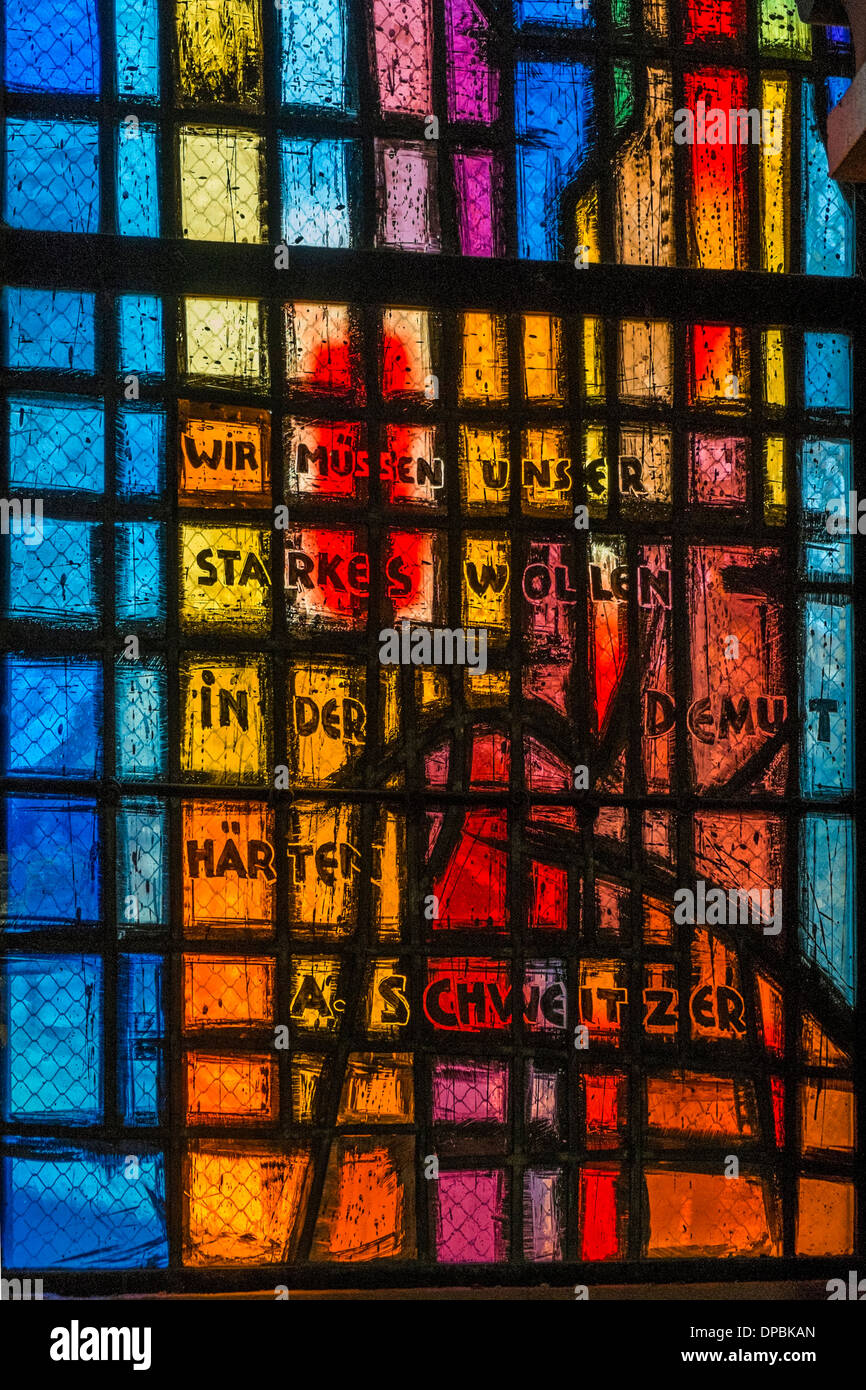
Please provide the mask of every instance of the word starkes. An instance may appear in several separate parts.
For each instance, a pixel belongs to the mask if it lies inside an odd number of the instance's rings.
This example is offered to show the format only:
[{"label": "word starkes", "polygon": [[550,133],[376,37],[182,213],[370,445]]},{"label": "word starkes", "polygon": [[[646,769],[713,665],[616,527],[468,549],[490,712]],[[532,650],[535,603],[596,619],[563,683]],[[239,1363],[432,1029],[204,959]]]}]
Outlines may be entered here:
[{"label": "word starkes", "polygon": [[675,891],[673,921],[678,924],[699,925],[731,925],[762,924],[764,935],[779,935],[782,927],[782,893],[781,889],[733,888],[728,890],[718,887],[708,887],[704,880],[698,880],[694,889],[680,888]]},{"label": "word starkes", "polygon": [[58,1326],[51,1330],[50,1358],[55,1361],[120,1361],[131,1362],[135,1371],[150,1369],[152,1334],[151,1328],[131,1327],[107,1327],[81,1326],[78,1320],[72,1319],[68,1327]]},{"label": "word starkes", "polygon": [[408,621],[404,621],[399,628],[383,628],[379,634],[379,657],[381,665],[450,666],[465,666],[484,674],[487,670],[487,629],[412,628]]},{"label": "word starkes", "polygon": [[690,108],[680,108],[674,114],[674,142],[681,145],[737,145],[744,144],[765,145],[775,154],[780,154],[784,127],[784,119],[782,111],[753,108],[737,109],[708,108],[703,100],[697,100],[694,113]]}]

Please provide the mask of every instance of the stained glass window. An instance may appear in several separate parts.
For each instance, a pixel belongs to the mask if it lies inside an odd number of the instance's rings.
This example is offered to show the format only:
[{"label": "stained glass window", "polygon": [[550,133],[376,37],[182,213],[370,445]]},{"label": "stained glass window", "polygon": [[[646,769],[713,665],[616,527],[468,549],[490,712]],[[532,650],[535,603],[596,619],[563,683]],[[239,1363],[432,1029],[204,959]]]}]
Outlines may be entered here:
[{"label": "stained glass window", "polygon": [[853,1254],[856,1234],[854,1048],[857,984],[854,702],[855,364],[863,335],[852,193],[830,179],[821,131],[851,72],[847,31],[809,29],[790,0],[288,0],[7,1],[5,44],[2,530],[2,814],[4,1272],[41,1273],[56,1289],[229,1290],[322,1282],[485,1281],[675,1278],[686,1262],[717,1280]]}]

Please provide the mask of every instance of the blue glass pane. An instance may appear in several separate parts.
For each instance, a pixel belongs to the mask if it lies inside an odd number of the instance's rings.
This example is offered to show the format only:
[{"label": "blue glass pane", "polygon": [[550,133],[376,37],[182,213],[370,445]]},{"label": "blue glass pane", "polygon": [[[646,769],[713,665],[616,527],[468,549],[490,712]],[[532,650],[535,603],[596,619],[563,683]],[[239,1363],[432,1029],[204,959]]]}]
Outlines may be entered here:
[{"label": "blue glass pane", "polygon": [[101,1080],[102,1066],[102,962],[98,956],[57,955],[8,958],[6,965],[9,1018],[8,1049],[8,1084],[5,1103],[6,1120],[23,1119],[69,1124],[98,1123],[102,1114]]},{"label": "blue glass pane", "polygon": [[578,28],[592,26],[593,22],[591,0],[514,0],[515,23],[517,27],[524,25],[543,25],[547,27]]},{"label": "blue glass pane", "polygon": [[850,47],[850,31],[847,26],[838,25],[836,26],[827,26],[825,32],[828,43],[832,48],[841,49],[846,49]]},{"label": "blue glass pane", "polygon": [[853,632],[851,603],[843,600],[808,598],[804,604],[803,676],[801,722],[803,729],[801,748],[801,780],[803,796],[816,798],[842,795],[853,791]]},{"label": "blue glass pane", "polygon": [[142,376],[161,377],[164,372],[164,347],[161,299],[155,296],[143,295],[123,295],[118,300],[119,336],[119,370],[123,373],[134,373]]},{"label": "blue glass pane", "polygon": [[8,403],[10,474],[10,485],[16,489],[36,489],[45,491],[102,493],[104,489],[104,410],[101,403],[81,398],[25,396],[10,399]]},{"label": "blue glass pane", "polygon": [[6,80],[10,89],[16,91],[41,91],[90,95],[98,92],[100,77],[98,30],[96,0],[64,0],[60,5],[54,0],[6,0]]},{"label": "blue glass pane", "polygon": [[853,213],[838,185],[830,179],[826,151],[817,123],[814,88],[811,82],[803,81],[803,160],[804,172],[803,205],[803,245],[804,269],[807,274],[831,276],[847,276],[853,272]]},{"label": "blue glass pane", "polygon": [[167,758],[167,738],[165,726],[166,692],[166,677],[163,658],[151,658],[138,662],[119,659],[116,669],[116,764],[118,776],[126,780],[154,781],[164,776]]},{"label": "blue glass pane", "polygon": [[86,293],[23,288],[8,288],[3,291],[4,325],[4,361],[10,369],[75,371],[92,373],[95,368],[95,295]]},{"label": "blue glass pane", "polygon": [[159,37],[157,0],[115,0],[115,26],[117,91],[122,96],[157,99],[159,94]]},{"label": "blue glass pane", "polygon": [[98,626],[100,618],[99,581],[101,530],[97,523],[80,521],[43,519],[42,536],[39,545],[28,545],[28,537],[10,536],[9,596],[6,608],[8,617],[93,629]]},{"label": "blue glass pane", "polygon": [[96,122],[73,120],[8,119],[6,123],[6,169],[4,199],[4,220],[12,227],[48,231],[93,233],[99,230],[98,129]]},{"label": "blue glass pane", "polygon": [[118,919],[126,928],[160,926],[167,922],[168,823],[164,804],[156,801],[125,800],[117,816],[117,850],[116,857],[117,879]]},{"label": "blue glass pane", "polygon": [[165,473],[165,442],[166,436],[165,413],[160,409],[140,409],[132,406],[119,408],[117,426],[117,483],[119,494],[123,499],[157,495],[163,490]]},{"label": "blue glass pane", "polygon": [[519,255],[526,259],[556,260],[561,250],[559,236],[560,200],[565,188],[573,181],[596,143],[592,74],[590,66],[576,62],[518,62],[516,74],[515,93],[517,144]]},{"label": "blue glass pane", "polygon": [[[852,559],[851,538],[847,530],[847,514],[852,475],[851,444],[847,440],[804,439],[801,446],[801,495],[803,538],[802,571],[808,579],[850,580]],[[845,513],[840,523],[835,520],[841,509]]]},{"label": "blue glass pane", "polygon": [[347,53],[347,21],[345,0],[282,0],[280,19],[282,51],[282,99],[285,104],[317,110],[353,113],[354,103],[348,76]]},{"label": "blue glass pane", "polygon": [[119,1102],[123,1123],[133,1125],[157,1124],[161,1120],[165,1091],[164,1064],[164,1014],[161,957],[150,955],[125,955],[120,957],[118,975],[119,1091]]},{"label": "blue glass pane", "polygon": [[829,409],[840,412],[850,412],[852,401],[851,355],[850,338],[845,335],[822,333],[805,333],[804,378],[804,404],[807,409]]},{"label": "blue glass pane", "polygon": [[829,112],[841,99],[844,94],[847,90],[851,79],[846,77],[828,77],[825,81],[825,89],[827,100],[827,106]]},{"label": "blue glass pane", "polygon": [[855,997],[855,960],[856,914],[854,890],[854,826],[850,817],[806,814],[801,824],[800,850],[803,873],[801,881],[801,949],[805,959],[815,964],[842,995],[849,1005],[853,1005]]},{"label": "blue glass pane", "polygon": [[15,1155],[5,1160],[7,1202],[4,1232],[4,1266],[21,1269],[81,1268],[90,1269],[165,1267],[168,1257],[165,1205],[164,1155],[137,1152],[138,1178],[130,1180],[128,1143],[120,1153],[100,1154],[47,1144],[39,1154]]},{"label": "blue glass pane", "polygon": [[157,138],[156,126],[139,121],[136,125],[120,125],[117,137],[117,231],[120,235],[138,237],[159,237],[159,216]]},{"label": "blue glass pane", "polygon": [[353,199],[349,190],[355,181],[354,173],[357,147],[354,141],[316,139],[283,139],[281,147],[281,164],[284,204],[282,238],[290,246],[300,244],[324,247],[349,247],[352,243],[350,208]]},{"label": "blue glass pane", "polygon": [[165,595],[162,532],[161,523],[145,521],[117,523],[115,528],[117,576],[116,607],[116,621],[120,624],[136,624],[163,621],[165,614]]},{"label": "blue glass pane", "polygon": [[96,802],[78,799],[9,797],[6,804],[6,823],[8,870],[4,916],[6,923],[25,930],[65,924],[89,925],[97,923],[100,912],[99,824]]},{"label": "blue glass pane", "polygon": [[17,655],[6,657],[9,728],[5,762],[9,773],[84,779],[99,776],[102,768],[101,726],[102,722],[102,673],[100,663],[94,659],[57,657],[30,658]]}]

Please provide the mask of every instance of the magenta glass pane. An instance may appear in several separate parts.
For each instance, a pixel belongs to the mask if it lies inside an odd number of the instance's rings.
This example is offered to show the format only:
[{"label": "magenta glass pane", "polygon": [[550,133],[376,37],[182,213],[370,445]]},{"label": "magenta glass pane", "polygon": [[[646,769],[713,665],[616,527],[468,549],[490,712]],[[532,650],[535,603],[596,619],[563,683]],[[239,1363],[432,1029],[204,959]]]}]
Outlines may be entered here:
[{"label": "magenta glass pane", "polygon": [[436,1185],[436,1248],[438,1261],[444,1263],[483,1263],[499,1261],[506,1258],[506,1244],[504,1230],[506,1185],[503,1171],[465,1171],[441,1172]]},{"label": "magenta glass pane", "polygon": [[491,152],[457,150],[454,156],[454,173],[457,196],[457,217],[461,251],[464,255],[490,258],[504,255],[500,210],[502,206],[502,162]]},{"label": "magenta glass pane", "polygon": [[508,1089],[508,1065],[494,1061],[469,1062],[442,1060],[435,1064],[433,1072],[433,1098],[432,1115],[434,1123],[478,1123],[489,1122],[505,1124],[507,1115]]},{"label": "magenta glass pane", "polygon": [[471,121],[490,124],[498,117],[499,73],[488,60],[490,33],[487,20],[474,0],[448,0],[446,17],[447,33],[448,119]]}]

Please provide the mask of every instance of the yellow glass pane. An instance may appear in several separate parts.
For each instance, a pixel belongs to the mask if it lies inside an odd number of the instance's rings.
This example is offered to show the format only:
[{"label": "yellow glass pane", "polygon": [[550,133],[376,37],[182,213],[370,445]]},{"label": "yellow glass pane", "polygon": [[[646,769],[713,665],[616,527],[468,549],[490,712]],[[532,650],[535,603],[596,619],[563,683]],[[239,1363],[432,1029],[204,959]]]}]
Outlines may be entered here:
[{"label": "yellow glass pane", "polygon": [[522,434],[521,458],[522,468],[522,507],[525,512],[539,511],[566,514],[571,512],[572,468],[570,456],[569,435],[567,428],[558,426],[527,429]]},{"label": "yellow glass pane", "polygon": [[350,767],[366,744],[365,671],[359,667],[319,664],[295,667],[289,675],[289,744],[295,779],[299,785],[311,787],[327,785]]},{"label": "yellow glass pane", "polygon": [[219,784],[251,782],[264,783],[269,780],[269,758],[270,690],[263,660],[230,661],[203,657],[183,659],[180,670],[182,722],[181,770],[198,781]]},{"label": "yellow glass pane", "polygon": [[786,519],[786,500],[785,439],[781,436],[771,436],[764,439],[764,518],[767,525],[783,525]]},{"label": "yellow glass pane", "polygon": [[490,672],[482,674],[465,670],[464,678],[465,697],[468,705],[475,708],[491,705],[507,705],[509,697],[510,681],[508,672]]},{"label": "yellow glass pane", "polygon": [[762,336],[764,380],[764,398],[767,405],[775,407],[785,407],[786,401],[784,336],[782,329],[768,329],[763,331]]},{"label": "yellow glass pane", "polygon": [[759,192],[761,227],[761,269],[776,273],[788,270],[791,195],[790,182],[790,117],[789,84],[785,78],[763,77],[762,82],[762,111],[770,114],[762,117],[762,141],[760,147],[760,169]]},{"label": "yellow glass pane", "polygon": [[668,35],[668,5],[667,0],[643,0],[643,15],[644,27],[647,35],[655,39],[665,39]]},{"label": "yellow glass pane", "polygon": [[340,958],[335,956],[293,956],[291,961],[290,1010],[292,1024],[299,1030],[337,1033],[345,1006],[345,999],[341,998],[339,988]]},{"label": "yellow glass pane", "polygon": [[332,940],[345,936],[354,928],[356,922],[361,855],[359,848],[359,814],[357,808],[346,804],[317,806],[306,803],[294,803],[290,816],[291,831],[286,847],[290,866],[288,892],[289,923],[293,934]]},{"label": "yellow glass pane", "polygon": [[595,185],[578,199],[576,210],[575,235],[576,235],[574,256],[576,265],[600,264],[601,259],[599,233],[599,210],[598,187]]},{"label": "yellow glass pane", "polygon": [[396,668],[386,668],[381,672],[380,707],[383,740],[386,745],[391,742],[399,735],[400,703],[398,673]]},{"label": "yellow glass pane", "polygon": [[378,814],[375,839],[373,845],[373,914],[377,936],[382,940],[399,939],[401,933],[402,911],[406,866],[405,819],[402,813],[382,809]]},{"label": "yellow glass pane", "polygon": [[668,321],[624,320],[619,325],[619,377],[618,388],[621,401],[629,403],[671,403],[673,387],[672,370],[672,326]]},{"label": "yellow glass pane", "polygon": [[269,632],[271,614],[270,533],[250,526],[201,527],[191,524],[180,526],[180,619],[182,627],[192,630],[262,634]]},{"label": "yellow glass pane", "polygon": [[365,1003],[364,1026],[371,1036],[399,1037],[410,1020],[407,977],[397,958],[379,958],[371,962],[368,969]]},{"label": "yellow glass pane", "polygon": [[509,498],[509,458],[508,435],[506,429],[488,429],[465,424],[460,426],[459,449],[459,465],[461,494],[465,507],[504,512]]},{"label": "yellow glass pane", "polygon": [[417,670],[415,679],[416,693],[416,700],[424,712],[432,708],[441,708],[449,703],[449,687],[447,679],[440,670],[433,668],[422,668]]},{"label": "yellow glass pane", "polygon": [[464,538],[462,616],[464,625],[468,627],[491,628],[507,632],[509,625],[510,587],[510,545],[507,538],[491,536],[468,536]]},{"label": "yellow glass pane", "polygon": [[176,0],[178,94],[182,104],[217,103],[254,110],[261,109],[263,102],[262,49],[260,0]]},{"label": "yellow glass pane", "polygon": [[414,1112],[412,1053],[372,1053],[358,1052],[349,1054],[341,1097],[338,1118],[340,1124],[392,1124],[413,1123]]},{"label": "yellow glass pane", "polygon": [[315,1117],[319,1087],[325,1067],[325,1060],[322,1054],[312,1054],[296,1053],[293,1057],[291,1067],[291,1080],[293,1117],[297,1123],[312,1123]]},{"label": "yellow glass pane", "polygon": [[525,314],[522,319],[523,388],[525,397],[528,401],[561,403],[565,397],[562,321],[550,315],[536,314]]},{"label": "yellow glass pane", "polygon": [[606,442],[606,429],[602,426],[590,425],[583,428],[582,457],[583,474],[589,512],[591,517],[602,517],[606,516],[609,497],[609,475]]},{"label": "yellow glass pane", "polygon": [[595,317],[585,317],[583,321],[584,367],[584,393],[589,400],[603,400],[605,395],[604,338],[604,325],[602,319]]},{"label": "yellow glass pane", "polygon": [[261,137],[253,131],[229,129],[210,129],[190,126],[181,128],[179,135],[179,154],[181,189],[182,235],[191,240],[241,243],[260,242],[267,238],[262,219],[263,168],[261,154]]},{"label": "yellow glass pane", "polygon": [[215,1140],[196,1145],[189,1154],[184,1184],[184,1263],[188,1265],[256,1265],[264,1263],[281,1263],[290,1258],[306,1207],[311,1160],[308,1154],[263,1147],[225,1150]]},{"label": "yellow glass pane", "polygon": [[185,339],[185,355],[183,369],[189,376],[222,382],[230,381],[255,387],[264,387],[267,383],[267,360],[264,345],[264,315],[257,300],[198,297],[187,297],[184,301]]},{"label": "yellow glass pane", "polygon": [[459,391],[460,403],[498,404],[507,402],[508,392],[506,332],[504,316],[477,312],[462,315],[462,346]]}]

